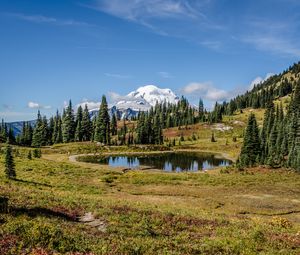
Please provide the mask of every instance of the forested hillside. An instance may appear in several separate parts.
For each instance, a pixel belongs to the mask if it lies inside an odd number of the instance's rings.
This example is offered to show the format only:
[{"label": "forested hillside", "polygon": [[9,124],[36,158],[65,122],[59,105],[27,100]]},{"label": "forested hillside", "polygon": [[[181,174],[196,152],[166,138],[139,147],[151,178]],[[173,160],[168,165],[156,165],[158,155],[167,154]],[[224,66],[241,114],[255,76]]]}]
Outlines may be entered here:
[{"label": "forested hillside", "polygon": [[[246,106],[255,108],[258,106],[266,109],[264,119],[263,126],[260,131],[256,121],[255,114],[251,114],[248,121],[248,125],[245,133],[243,145],[239,161],[239,166],[252,166],[259,164],[268,165],[272,167],[289,167],[300,170],[300,79],[300,65],[296,64],[283,74],[271,78],[262,84],[256,87],[250,92],[231,101],[231,104],[239,105],[241,110]],[[288,104],[281,99],[287,96],[289,97]]]}]

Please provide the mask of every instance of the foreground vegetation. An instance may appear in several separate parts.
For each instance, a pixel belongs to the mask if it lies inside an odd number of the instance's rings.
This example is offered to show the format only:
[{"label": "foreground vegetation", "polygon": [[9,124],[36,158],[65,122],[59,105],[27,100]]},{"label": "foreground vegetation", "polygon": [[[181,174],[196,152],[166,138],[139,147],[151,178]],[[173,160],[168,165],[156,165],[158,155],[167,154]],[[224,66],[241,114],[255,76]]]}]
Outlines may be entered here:
[{"label": "foreground vegetation", "polygon": [[[74,154],[78,148],[86,151],[96,149],[94,144],[73,144],[44,148],[42,158],[27,159],[28,149],[18,147],[16,160],[17,180],[5,179],[3,163],[0,168],[0,197],[9,197],[9,213],[0,213],[0,254],[216,254],[300,254],[300,179],[298,173],[286,170],[254,169],[239,172],[229,168],[203,173],[169,173],[141,171],[131,171],[124,173],[121,170],[93,164],[69,161],[68,149],[72,149]],[[79,221],[79,217],[90,212],[101,223],[101,227]],[[185,140],[183,146],[193,148],[192,141]],[[199,128],[197,135],[201,136],[205,129]],[[216,136],[217,140],[226,139]],[[111,152],[116,148],[110,147]],[[119,152],[123,147],[118,147]]]}]

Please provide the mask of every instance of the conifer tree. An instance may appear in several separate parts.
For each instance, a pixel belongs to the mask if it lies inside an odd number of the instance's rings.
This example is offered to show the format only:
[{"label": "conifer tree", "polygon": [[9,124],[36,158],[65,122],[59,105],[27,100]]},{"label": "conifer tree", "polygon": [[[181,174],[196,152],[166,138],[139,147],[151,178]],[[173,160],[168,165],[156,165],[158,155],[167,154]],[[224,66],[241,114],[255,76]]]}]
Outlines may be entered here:
[{"label": "conifer tree", "polygon": [[214,137],[214,132],[212,132],[211,138],[211,142],[216,142],[215,135]]},{"label": "conifer tree", "polygon": [[113,136],[117,134],[117,118],[115,114],[113,114],[111,122],[111,133]]},{"label": "conifer tree", "polygon": [[52,143],[54,144],[61,143],[62,141],[62,122],[61,117],[57,109],[56,116],[54,118],[54,126],[52,136]]},{"label": "conifer tree", "polygon": [[7,178],[11,179],[15,179],[16,177],[15,165],[13,156],[12,151],[12,149],[9,143],[7,143],[5,153],[5,173]]},{"label": "conifer tree", "polygon": [[32,142],[32,146],[35,147],[39,147],[43,145],[44,136],[43,138],[44,132],[44,124],[41,116],[40,111],[38,111],[36,123],[35,127],[33,131]]},{"label": "conifer tree", "polygon": [[91,122],[90,116],[87,105],[86,104],[83,112],[81,128],[82,126],[82,140],[85,141],[90,141],[92,139],[93,127],[92,120]]},{"label": "conifer tree", "polygon": [[27,146],[31,146],[32,141],[33,129],[30,123],[28,122],[26,123],[25,124],[25,130],[23,135],[22,133],[24,145]]},{"label": "conifer tree", "polygon": [[83,111],[81,106],[79,106],[77,110],[76,119],[76,126],[75,137],[75,141],[82,141],[83,137],[82,123],[83,115]]},{"label": "conifer tree", "polygon": [[99,112],[97,119],[96,125],[94,138],[95,140],[104,144],[110,144],[110,119],[108,111],[108,107],[106,98],[103,94]]},{"label": "conifer tree", "polygon": [[74,141],[75,129],[75,123],[73,110],[72,105],[71,99],[68,105],[64,112],[63,118],[62,121],[62,134],[63,142],[66,143]]},{"label": "conifer tree", "polygon": [[201,98],[199,101],[198,111],[198,115],[200,116],[198,116],[200,121],[202,121],[202,119],[204,112],[204,106],[203,101]]},{"label": "conifer tree", "polygon": [[267,105],[267,108],[264,115],[264,120],[263,127],[261,131],[260,137],[261,143],[261,152],[260,161],[262,164],[267,163],[269,152],[269,148],[268,144],[269,142],[269,138],[273,125],[275,116],[274,115],[274,106],[273,102],[272,102]]},{"label": "conifer tree", "polygon": [[52,145],[53,144],[52,139],[54,131],[55,122],[54,121],[54,117],[50,117],[49,122],[49,124],[47,130],[47,143],[48,145]]},{"label": "conifer tree", "polygon": [[7,132],[8,134],[7,129],[7,125],[5,124],[3,118],[1,123],[0,130],[0,142],[6,142],[7,140]]},{"label": "conifer tree", "polygon": [[300,83],[299,81],[296,85],[292,100],[290,104],[288,112],[289,128],[289,148],[290,148],[288,156],[288,163],[287,161],[288,166],[298,170],[300,170]]},{"label": "conifer tree", "polygon": [[50,134],[48,126],[48,122],[46,116],[43,116],[42,121],[42,144],[40,145],[44,146],[50,144],[52,143],[50,141],[49,143],[50,137],[49,133]]},{"label": "conifer tree", "polygon": [[27,157],[30,161],[32,159],[32,155],[31,151],[29,151]]},{"label": "conifer tree", "polygon": [[161,126],[160,117],[157,115],[155,115],[154,120],[153,127],[154,131],[153,129],[154,135],[153,134],[154,138],[154,143],[157,144],[162,144],[163,142],[162,128]]},{"label": "conifer tree", "polygon": [[252,112],[248,118],[248,122],[246,130],[244,137],[244,141],[241,152],[239,160],[242,166],[254,166],[259,161],[259,157],[261,152],[260,141],[259,136],[259,132],[255,116]]},{"label": "conifer tree", "polygon": [[12,127],[10,127],[8,133],[8,139],[10,144],[15,144],[16,142],[16,140]]}]

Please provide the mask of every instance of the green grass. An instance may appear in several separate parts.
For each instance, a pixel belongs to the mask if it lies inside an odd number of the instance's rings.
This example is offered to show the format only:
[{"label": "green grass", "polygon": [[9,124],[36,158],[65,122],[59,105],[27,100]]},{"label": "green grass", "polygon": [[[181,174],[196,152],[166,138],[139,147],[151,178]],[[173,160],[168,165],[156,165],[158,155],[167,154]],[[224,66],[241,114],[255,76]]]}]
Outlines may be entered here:
[{"label": "green grass", "polygon": [[[47,155],[41,159],[27,160],[24,154],[16,159],[17,181],[7,181],[3,174],[3,166],[0,167],[0,196],[10,197],[10,214],[0,214],[0,254],[39,254],[55,252],[59,254],[73,253],[82,254],[251,254],[299,254],[300,231],[299,226],[300,221],[299,213],[292,213],[300,210],[300,177],[297,173],[281,170],[274,171],[263,169],[255,169],[247,172],[223,171],[214,171],[207,173],[191,173],[173,174],[157,172],[143,172],[135,171],[123,173],[118,170],[98,165],[67,162],[67,156]],[[106,223],[107,231],[103,232],[82,223],[77,222],[76,217],[87,212],[91,212]]]},{"label": "green grass", "polygon": [[[60,144],[42,149],[44,156],[40,159],[27,160],[28,148],[14,148],[16,159],[17,180],[7,180],[4,175],[4,166],[0,163],[0,196],[9,197],[10,213],[0,213],[0,254],[183,254],[271,254],[300,254],[300,177],[299,173],[283,169],[254,168],[239,172],[230,167],[210,171],[206,173],[165,173],[158,171],[130,171],[123,174],[122,169],[81,162],[69,162],[69,155],[86,154],[121,153],[119,154],[157,152],[170,150],[189,150],[218,152],[231,159],[237,159],[243,140],[243,133],[248,116],[252,110],[247,108],[242,114],[238,113],[233,116],[225,116],[223,124],[234,128],[227,131],[214,131],[217,142],[211,143],[210,138],[214,125],[199,124],[179,130],[175,128],[166,130],[165,135],[170,139],[177,138],[177,146],[169,148],[165,146],[137,146],[103,147],[93,143]],[[77,218],[88,212],[92,212],[94,216],[105,223],[106,231],[102,232],[94,227],[78,222]],[[264,112],[260,110],[254,111],[261,126]],[[178,137],[182,134],[186,140],[178,147]],[[194,133],[196,140],[190,139]],[[233,136],[238,140],[233,142]],[[4,157],[0,155],[0,162]]]}]

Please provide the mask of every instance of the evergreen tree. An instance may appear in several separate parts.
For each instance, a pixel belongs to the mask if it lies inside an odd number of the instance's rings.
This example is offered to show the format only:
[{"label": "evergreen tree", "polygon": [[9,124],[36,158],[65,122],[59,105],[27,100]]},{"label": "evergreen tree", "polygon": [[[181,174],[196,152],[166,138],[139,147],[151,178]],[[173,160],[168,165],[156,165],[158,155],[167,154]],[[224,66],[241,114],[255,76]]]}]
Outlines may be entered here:
[{"label": "evergreen tree", "polygon": [[274,106],[273,102],[272,102],[268,104],[264,117],[264,121],[262,130],[261,131],[260,139],[261,141],[261,152],[260,161],[262,164],[267,163],[268,158],[269,154],[269,138],[274,122],[275,115],[274,114]]},{"label": "evergreen tree", "polygon": [[254,114],[252,112],[248,118],[248,122],[244,138],[244,142],[242,148],[239,160],[242,166],[253,166],[259,161],[259,157],[261,152],[260,141],[259,136],[259,132],[256,119]]},{"label": "evergreen tree", "polygon": [[39,147],[43,145],[44,139],[45,130],[44,129],[44,124],[41,116],[40,111],[38,111],[36,123],[35,127],[33,131],[32,142],[32,146],[35,147]]},{"label": "evergreen tree", "polygon": [[49,133],[50,134],[49,130],[48,123],[46,116],[43,116],[42,121],[42,143],[41,145],[43,146],[51,144],[51,142],[49,142],[50,138],[50,137]]},{"label": "evergreen tree", "polygon": [[86,104],[83,113],[81,126],[82,130],[82,140],[85,141],[90,141],[92,138],[93,129],[92,120],[91,122],[90,116],[87,105]]},{"label": "evergreen tree", "polygon": [[61,143],[62,141],[62,122],[61,117],[57,109],[56,116],[54,118],[54,126],[52,136],[52,143],[54,144]]},{"label": "evergreen tree", "polygon": [[111,122],[111,133],[113,136],[117,134],[117,118],[115,114],[113,114]]},{"label": "evergreen tree", "polygon": [[289,130],[289,148],[290,148],[288,156],[288,163],[287,161],[288,166],[298,170],[300,170],[300,116],[300,83],[299,81],[296,85],[294,93],[289,108],[288,112],[288,116],[289,124],[288,122]]},{"label": "evergreen tree", "polygon": [[83,137],[82,121],[83,117],[83,111],[81,106],[79,106],[77,110],[76,119],[76,126],[75,137],[75,141],[82,141]]},{"label": "evergreen tree", "polygon": [[154,138],[154,143],[157,144],[162,144],[163,142],[163,137],[161,124],[160,119],[161,118],[157,115],[155,115],[153,126],[154,136],[153,134]]},{"label": "evergreen tree", "polygon": [[215,135],[214,137],[214,132],[212,132],[211,138],[211,142],[216,142]]},{"label": "evergreen tree", "polygon": [[5,124],[3,118],[1,123],[0,130],[0,142],[6,142],[7,140],[7,136],[8,132],[7,131],[7,127],[6,122]]},{"label": "evergreen tree", "polygon": [[202,121],[203,120],[204,110],[204,104],[202,99],[200,99],[199,102],[198,111],[198,115],[199,121]]},{"label": "evergreen tree", "polygon": [[11,179],[15,179],[16,177],[15,165],[11,147],[8,142],[6,147],[5,154],[5,173],[7,178]]},{"label": "evergreen tree", "polygon": [[72,105],[72,103],[70,99],[69,104],[65,110],[64,113],[62,121],[62,134],[63,142],[66,143],[74,141],[75,129],[75,123],[73,110]]},{"label": "evergreen tree", "polygon": [[55,124],[54,117],[51,117],[49,120],[49,124],[47,130],[47,143],[48,145],[52,145],[53,143],[52,139],[54,131]]},{"label": "evergreen tree", "polygon": [[12,127],[10,127],[8,133],[8,140],[10,144],[15,144],[16,142],[16,140]]},{"label": "evergreen tree", "polygon": [[36,158],[41,158],[41,150],[37,148],[33,150],[33,156]]},{"label": "evergreen tree", "polygon": [[31,146],[32,141],[33,129],[30,123],[28,122],[26,123],[25,124],[25,128],[22,134],[22,137],[23,145],[27,146]]},{"label": "evergreen tree", "polygon": [[110,144],[110,119],[108,111],[108,107],[106,99],[106,98],[103,94],[99,112],[97,119],[96,125],[94,138],[95,140],[104,144]]}]

